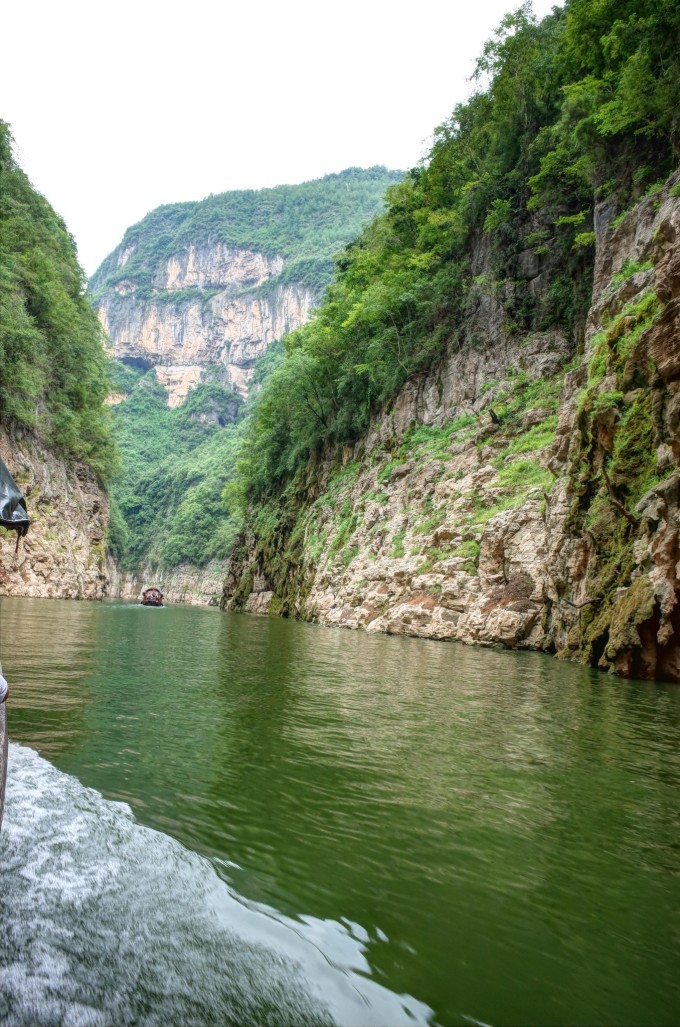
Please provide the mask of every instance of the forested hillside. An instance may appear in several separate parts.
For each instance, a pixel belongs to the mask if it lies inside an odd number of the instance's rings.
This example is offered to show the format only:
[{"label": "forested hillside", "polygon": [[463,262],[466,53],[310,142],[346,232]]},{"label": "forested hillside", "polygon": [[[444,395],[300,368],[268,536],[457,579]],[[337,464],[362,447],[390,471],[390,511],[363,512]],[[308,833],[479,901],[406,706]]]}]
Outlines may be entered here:
[{"label": "forested hillside", "polygon": [[229,506],[246,510],[246,520],[225,589],[224,605],[374,630],[545,649],[629,676],[680,678],[680,599],[676,560],[680,536],[680,301],[680,181],[680,7],[670,0],[570,0],[539,23],[526,5],[505,19],[476,64],[477,92],[437,129],[429,157],[389,191],[387,207],[345,251],[335,280],[312,321],[285,338],[286,357],[263,385],[246,429],[235,479],[224,491]]},{"label": "forested hillside", "polygon": [[9,126],[0,121],[0,455],[26,498],[31,528],[19,547],[0,527],[0,591],[2,595],[50,598],[101,599],[107,588],[106,555],[109,512],[105,486],[119,466],[105,399],[109,389],[108,368],[101,327],[85,296],[85,281],[70,233],[45,198],[35,191],[13,155]]},{"label": "forested hillside", "polygon": [[[352,169],[316,181],[264,190],[227,193],[196,203],[159,208],[127,232],[123,241],[91,280],[91,296],[111,334],[111,353],[123,359],[112,363],[113,390],[118,401],[112,410],[113,424],[122,454],[122,469],[112,486],[112,551],[124,571],[147,565],[160,569],[188,562],[199,565],[227,557],[241,521],[241,508],[225,509],[221,493],[234,472],[234,463],[248,411],[243,404],[257,360],[256,385],[282,357],[276,341],[291,324],[300,324],[332,275],[333,257],[383,205],[385,190],[403,175],[382,168]],[[176,392],[166,392],[166,383],[173,382]]]},{"label": "forested hillside", "polygon": [[111,373],[114,388],[127,391],[128,398],[113,410],[114,428],[122,459],[122,470],[113,482],[110,537],[111,552],[124,569],[134,569],[146,561],[160,567],[171,568],[185,560],[200,566],[212,559],[226,558],[242,522],[237,512],[235,522],[226,514],[220,494],[232,474],[242,426],[235,422],[244,405],[240,397],[217,383],[199,385],[180,408],[168,409],[166,390],[158,383],[154,374],[112,362]]},{"label": "forested hillside", "polygon": [[[480,90],[435,131],[435,141],[427,160],[390,191],[388,208],[348,248],[341,261],[339,275],[313,322],[286,340],[287,358],[262,392],[249,432],[241,478],[247,497],[260,497],[303,467],[309,455],[329,443],[354,442],[368,424],[372,413],[391,400],[406,379],[431,365],[460,342],[468,314],[485,292],[500,296],[512,334],[559,327],[578,337],[582,333],[591,291],[595,240],[593,214],[596,202],[608,198],[622,215],[642,195],[657,189],[678,160],[680,141],[680,7],[673,0],[569,1],[538,23],[527,4],[505,19],[477,62],[476,77]],[[471,265],[474,246],[483,243],[490,255],[483,276]],[[535,267],[544,277],[540,291],[526,287]]]},{"label": "forested hillside", "polygon": [[103,477],[110,475],[114,465],[114,448],[107,411],[102,404],[109,388],[100,326],[85,296],[85,278],[77,260],[74,243],[60,217],[33,188],[13,157],[9,126],[0,121],[0,426],[6,431],[20,425],[37,433],[52,450],[85,462]]},{"label": "forested hillside", "polygon": [[[332,278],[334,257],[381,207],[387,186],[401,179],[404,172],[389,171],[382,166],[369,169],[352,168],[298,185],[284,185],[268,189],[232,191],[210,196],[205,200],[160,206],[127,231],[120,245],[103,263],[90,281],[90,290],[95,298],[124,279],[135,283],[139,296],[151,295],[154,274],[160,264],[190,245],[196,247],[224,243],[284,258],[285,265],[279,281],[300,283],[316,290],[322,289]],[[123,263],[119,258],[122,253],[129,254]]]}]

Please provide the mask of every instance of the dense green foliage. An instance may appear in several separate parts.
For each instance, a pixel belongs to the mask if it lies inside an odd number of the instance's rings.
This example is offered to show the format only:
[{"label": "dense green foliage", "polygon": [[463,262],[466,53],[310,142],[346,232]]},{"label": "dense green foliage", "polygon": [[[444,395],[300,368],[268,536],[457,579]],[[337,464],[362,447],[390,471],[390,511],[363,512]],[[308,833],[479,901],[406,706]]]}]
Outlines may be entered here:
[{"label": "dense green foliage", "polygon": [[0,121],[0,423],[4,426],[21,425],[37,431],[49,446],[69,457],[85,461],[104,478],[112,471],[115,460],[108,413],[102,404],[108,390],[105,359],[99,323],[84,295],[85,279],[77,260],[74,243],[63,222],[32,186],[13,158],[8,126]]},{"label": "dense green foliage", "polygon": [[[478,91],[437,129],[428,159],[388,192],[388,208],[348,247],[338,264],[338,276],[312,322],[286,338],[286,358],[265,383],[252,416],[239,469],[240,486],[229,493],[253,500],[278,487],[326,444],[352,442],[365,428],[372,412],[390,401],[405,380],[434,362],[449,347],[482,343],[465,332],[466,316],[482,292],[504,296],[509,331],[517,334],[556,326],[579,335],[587,309],[592,278],[594,202],[608,197],[622,210],[672,169],[680,150],[680,8],[674,0],[567,0],[564,7],[537,23],[528,4],[504,20],[496,36],[487,44],[477,66]],[[548,275],[549,287],[539,303],[521,279],[520,256],[528,253]],[[481,281],[473,276],[469,254],[485,245],[489,248],[491,274]]]},{"label": "dense green foliage", "polygon": [[[96,297],[124,278],[137,284],[137,298],[151,293],[153,274],[158,266],[190,244],[197,246],[220,243],[252,248],[270,255],[281,255],[287,263],[277,282],[296,281],[318,290],[330,281],[333,271],[333,258],[381,207],[387,187],[403,177],[403,172],[389,171],[383,167],[367,169],[353,168],[299,185],[288,185],[260,190],[233,191],[211,196],[201,201],[160,206],[127,231],[121,244],[103,263],[91,280],[90,287]],[[119,268],[118,259],[122,252],[130,252],[129,259]]]},{"label": "dense green foliage", "polygon": [[[111,548],[123,567],[133,568],[146,559],[168,567],[187,560],[196,564],[227,555],[240,521],[240,513],[226,514],[220,495],[232,476],[242,428],[234,423],[241,400],[218,382],[205,379],[178,410],[167,409],[167,394],[154,377],[112,361],[111,375],[114,390],[126,394],[126,400],[114,409],[113,420],[123,459],[123,470],[112,486]],[[224,193],[199,203],[161,207],[128,231],[120,247],[106,260],[90,284],[95,298],[122,278],[134,280],[139,288],[124,302],[135,303],[151,292],[154,273],[160,263],[187,245],[221,241],[287,257],[283,274],[267,286],[294,279],[320,289],[333,269],[332,258],[382,206],[387,186],[403,177],[401,173],[377,169],[352,169],[301,185],[258,191]],[[257,365],[253,383],[256,388],[282,360],[283,346],[275,342]],[[154,298],[177,304],[197,290],[155,294]],[[136,249],[122,268],[117,268],[119,254],[132,246]],[[205,299],[211,290],[202,290]]]},{"label": "dense green foliage", "polygon": [[240,424],[236,423],[243,401],[219,383],[200,384],[181,407],[171,410],[167,405],[167,391],[157,382],[154,371],[145,374],[118,364],[112,370],[114,386],[128,392],[127,398],[113,409],[114,428],[123,459],[123,470],[112,484],[111,550],[124,568],[133,568],[146,559],[163,566],[173,566],[185,560],[200,565],[213,558],[227,557],[240,524],[238,517],[225,517],[220,494],[232,474],[240,438]]},{"label": "dense green foliage", "polygon": [[[492,295],[505,307],[507,331],[521,339],[527,332],[558,328],[580,338],[590,298],[594,252],[594,208],[598,200],[608,200],[621,213],[657,185],[677,163],[680,145],[680,7],[671,0],[570,0],[538,23],[527,4],[505,19],[477,62],[477,91],[437,129],[428,159],[389,189],[387,206],[340,255],[336,275],[312,321],[270,350],[257,372],[259,392],[238,424],[215,430],[203,424],[189,440],[177,433],[178,418],[192,416],[164,408],[162,390],[143,378],[115,415],[129,470],[116,492],[129,534],[125,560],[132,565],[146,553],[166,564],[226,555],[248,501],[258,504],[258,538],[279,539],[281,524],[295,524],[300,499],[297,478],[313,452],[358,439],[377,409],[388,407],[405,380],[429,368],[453,347],[485,345],[469,326],[481,297]],[[138,296],[150,289],[155,266],[185,244],[221,240],[286,256],[286,275],[316,286],[327,281],[329,256],[340,240],[331,225],[341,208],[348,225],[352,203],[361,222],[368,208],[359,200],[361,173],[353,170],[304,186],[212,197],[202,203],[160,208],[129,231],[121,247],[101,268],[92,285],[101,290],[126,277],[138,283]],[[555,428],[551,421],[524,441],[511,443],[513,456],[528,452]],[[538,294],[527,287],[526,261],[541,271],[545,283]],[[377,191],[386,185],[384,169],[371,169]],[[119,253],[135,247],[123,268],[116,267]],[[165,456],[171,439],[180,456]],[[289,573],[290,561],[281,560],[281,576]]]}]

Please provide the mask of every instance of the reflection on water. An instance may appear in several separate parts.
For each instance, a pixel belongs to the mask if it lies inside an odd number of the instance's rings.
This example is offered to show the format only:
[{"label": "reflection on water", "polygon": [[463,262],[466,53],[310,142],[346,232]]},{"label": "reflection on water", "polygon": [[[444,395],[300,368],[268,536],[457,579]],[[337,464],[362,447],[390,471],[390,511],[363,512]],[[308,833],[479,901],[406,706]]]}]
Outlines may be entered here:
[{"label": "reflection on water", "polygon": [[677,1020],[680,892],[680,689],[618,681],[538,655],[508,653],[176,607],[155,611],[129,605],[5,600],[2,609],[2,661],[14,688],[9,732],[103,795],[130,804],[139,820],[209,858],[223,881],[250,902],[262,903],[299,923],[342,923],[363,945],[373,977],[395,993],[412,995],[433,1008],[440,1023],[665,1023]]},{"label": "reflection on water", "polygon": [[[84,712],[88,703],[87,680],[93,669],[97,646],[96,619],[91,616],[78,616],[81,604],[73,604],[76,616],[70,616],[66,607],[71,604],[44,602],[26,604],[20,600],[0,599],[0,655],[6,674],[11,673],[8,660],[17,644],[21,654],[21,687],[12,691],[13,728],[24,708],[41,712],[33,721],[33,744],[49,758],[56,757],[72,743],[77,743],[85,729]],[[24,612],[34,606],[27,635],[24,630]],[[46,674],[49,680],[59,680],[59,689],[47,687]]]}]

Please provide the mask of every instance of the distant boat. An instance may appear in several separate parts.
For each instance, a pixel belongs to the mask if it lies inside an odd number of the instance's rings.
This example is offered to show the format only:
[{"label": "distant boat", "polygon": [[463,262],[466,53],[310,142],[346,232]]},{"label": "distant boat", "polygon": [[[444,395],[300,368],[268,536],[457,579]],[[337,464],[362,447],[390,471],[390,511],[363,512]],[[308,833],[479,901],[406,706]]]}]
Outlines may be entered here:
[{"label": "distant boat", "polygon": [[148,606],[159,607],[163,607],[163,599],[164,597],[160,590],[155,587],[151,587],[142,592],[142,605]]}]

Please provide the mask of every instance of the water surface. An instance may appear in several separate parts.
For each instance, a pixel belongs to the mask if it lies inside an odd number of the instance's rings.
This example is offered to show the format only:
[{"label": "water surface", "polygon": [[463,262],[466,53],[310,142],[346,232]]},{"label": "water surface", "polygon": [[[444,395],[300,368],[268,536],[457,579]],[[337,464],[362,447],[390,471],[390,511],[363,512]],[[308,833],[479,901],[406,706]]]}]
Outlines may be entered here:
[{"label": "water surface", "polygon": [[[1,965],[14,967],[4,1022],[51,1022],[46,1005],[25,1004],[48,973],[36,955],[30,985],[22,961],[46,930],[67,965],[81,967],[80,992],[58,1000],[82,1022],[241,1022],[505,1024],[667,1024],[680,1019],[680,689],[613,679],[546,657],[344,631],[185,607],[147,609],[127,604],[4,600],[0,612],[0,658],[13,687],[9,722],[12,741],[36,750],[43,760],[14,744],[0,854],[23,878],[22,898],[4,888],[0,937]],[[108,855],[113,871],[102,898],[95,883]],[[88,947],[96,942],[98,972],[87,975]],[[153,984],[171,971],[175,991]],[[45,889],[45,866],[60,868]]]}]

